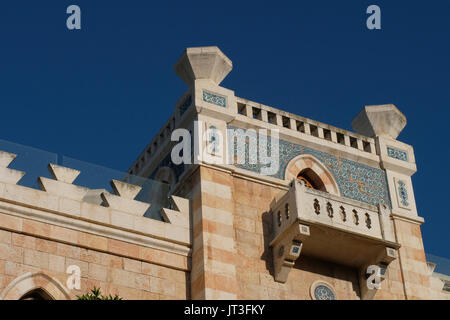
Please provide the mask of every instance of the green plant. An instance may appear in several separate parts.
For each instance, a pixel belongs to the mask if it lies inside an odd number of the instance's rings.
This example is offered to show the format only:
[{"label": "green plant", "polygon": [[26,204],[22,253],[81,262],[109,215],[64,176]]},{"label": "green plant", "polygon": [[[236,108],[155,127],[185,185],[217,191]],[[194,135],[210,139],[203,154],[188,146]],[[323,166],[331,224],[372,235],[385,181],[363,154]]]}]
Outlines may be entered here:
[{"label": "green plant", "polygon": [[102,295],[100,292],[100,288],[96,288],[94,285],[94,289],[91,290],[91,292],[84,294],[80,296],[77,296],[78,300],[122,300],[122,298],[117,295],[113,296],[111,294],[107,296]]}]

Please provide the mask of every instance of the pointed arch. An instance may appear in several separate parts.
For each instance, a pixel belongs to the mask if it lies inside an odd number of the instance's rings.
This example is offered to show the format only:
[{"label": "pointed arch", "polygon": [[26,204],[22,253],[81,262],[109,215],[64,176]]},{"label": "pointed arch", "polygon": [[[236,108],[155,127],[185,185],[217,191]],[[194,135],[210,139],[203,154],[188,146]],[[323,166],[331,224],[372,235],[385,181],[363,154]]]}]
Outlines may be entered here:
[{"label": "pointed arch", "polygon": [[317,158],[312,155],[307,154],[303,154],[296,157],[291,160],[288,164],[286,168],[285,175],[285,180],[291,181],[297,178],[301,173],[307,175],[318,187],[317,189],[328,192],[328,193],[340,196],[340,191],[337,183],[334,177],[328,169]]},{"label": "pointed arch", "polygon": [[0,295],[0,300],[18,300],[25,297],[29,294],[37,291],[44,294],[46,298],[56,300],[71,300],[72,296],[68,289],[67,289],[56,279],[43,272],[36,272],[34,273],[28,272],[14,279],[3,291]]},{"label": "pointed arch", "polygon": [[327,192],[325,185],[319,175],[314,172],[311,168],[305,168],[298,173],[297,178],[297,179],[305,181],[305,184],[310,187],[314,189],[322,191]]},{"label": "pointed arch", "polygon": [[44,290],[40,288],[36,289],[35,289],[29,292],[20,298],[20,300],[53,300],[53,298]]}]

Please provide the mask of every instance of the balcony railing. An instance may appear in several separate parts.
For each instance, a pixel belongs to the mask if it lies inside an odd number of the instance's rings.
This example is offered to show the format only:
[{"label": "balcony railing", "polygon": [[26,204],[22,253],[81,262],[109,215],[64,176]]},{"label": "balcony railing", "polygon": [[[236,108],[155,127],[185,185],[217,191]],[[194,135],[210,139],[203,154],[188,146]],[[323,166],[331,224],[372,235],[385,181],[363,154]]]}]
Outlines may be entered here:
[{"label": "balcony railing", "polygon": [[271,209],[273,216],[273,239],[270,244],[273,248],[276,278],[282,282],[286,281],[289,270],[294,264],[300,253],[341,264],[359,268],[368,264],[387,263],[396,258],[396,250],[399,246],[395,241],[390,209],[383,205],[378,207],[306,187],[302,181],[296,180],[292,182],[290,190],[282,197],[272,202]]}]

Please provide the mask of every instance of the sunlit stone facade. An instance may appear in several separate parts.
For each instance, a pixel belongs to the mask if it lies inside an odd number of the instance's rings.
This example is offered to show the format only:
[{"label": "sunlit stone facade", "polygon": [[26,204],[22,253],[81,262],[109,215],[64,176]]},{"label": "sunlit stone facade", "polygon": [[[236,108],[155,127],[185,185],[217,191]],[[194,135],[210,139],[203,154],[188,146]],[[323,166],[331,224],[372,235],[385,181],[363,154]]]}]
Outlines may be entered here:
[{"label": "sunlit stone facade", "polygon": [[[128,180],[111,180],[113,192],[91,190],[73,184],[79,171],[52,164],[48,167],[54,179],[39,178],[41,191],[17,185],[24,173],[8,168],[16,155],[8,152],[0,152],[0,299],[42,298],[73,299],[97,286],[106,294],[116,294],[128,299],[449,299],[443,282],[432,275],[432,270],[425,257],[420,226],[424,221],[417,212],[411,178],[416,171],[413,147],[396,139],[406,124],[406,117],[393,105],[367,106],[352,121],[354,133],[235,96],[235,92],[219,85],[232,69],[232,62],[217,47],[187,48],[175,65],[175,71],[189,87],[176,103],[174,113],[128,170],[129,174],[156,180],[168,185],[169,194],[150,194],[148,203],[134,200],[141,188]],[[171,138],[177,129],[188,129],[191,163],[176,163],[172,151],[179,141]],[[80,288],[68,288],[67,267],[77,265],[81,272]],[[373,265],[383,274],[379,288],[369,287],[367,269]],[[166,208],[149,211],[152,201],[160,197],[168,198]],[[276,156],[276,166],[266,175],[264,169],[271,165],[263,161],[265,155]],[[213,155],[213,161],[205,155],[205,151]]]}]

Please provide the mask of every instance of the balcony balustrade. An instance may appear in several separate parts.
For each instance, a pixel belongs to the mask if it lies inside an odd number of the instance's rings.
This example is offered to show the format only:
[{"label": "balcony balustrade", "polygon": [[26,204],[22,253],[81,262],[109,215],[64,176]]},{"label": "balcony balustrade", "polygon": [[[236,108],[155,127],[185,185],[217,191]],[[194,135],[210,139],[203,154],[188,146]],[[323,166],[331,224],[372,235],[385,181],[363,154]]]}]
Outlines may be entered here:
[{"label": "balcony balustrade", "polygon": [[383,205],[376,206],[370,205],[307,187],[303,181],[295,180],[286,194],[271,203],[271,210],[273,217],[273,237],[270,245],[273,251],[275,270],[275,279],[280,282],[285,282],[289,272],[301,254],[336,263],[361,269],[373,264],[380,264],[387,265],[398,256],[396,251],[400,246],[395,240],[390,209]]}]

